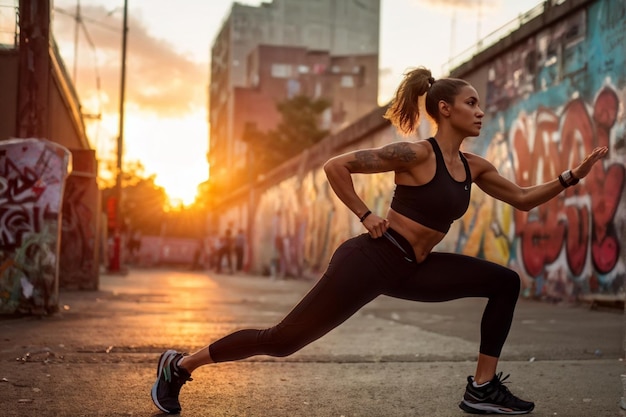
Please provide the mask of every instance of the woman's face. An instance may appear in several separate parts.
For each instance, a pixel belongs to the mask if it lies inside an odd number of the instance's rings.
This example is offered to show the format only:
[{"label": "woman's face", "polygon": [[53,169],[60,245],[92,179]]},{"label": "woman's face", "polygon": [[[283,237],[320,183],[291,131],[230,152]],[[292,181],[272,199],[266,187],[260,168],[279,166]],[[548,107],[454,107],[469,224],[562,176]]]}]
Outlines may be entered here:
[{"label": "woman's face", "polygon": [[473,87],[468,85],[461,88],[451,107],[450,116],[449,120],[452,126],[457,130],[461,132],[466,136],[479,136],[482,125],[482,120],[484,113],[479,105],[478,93]]}]

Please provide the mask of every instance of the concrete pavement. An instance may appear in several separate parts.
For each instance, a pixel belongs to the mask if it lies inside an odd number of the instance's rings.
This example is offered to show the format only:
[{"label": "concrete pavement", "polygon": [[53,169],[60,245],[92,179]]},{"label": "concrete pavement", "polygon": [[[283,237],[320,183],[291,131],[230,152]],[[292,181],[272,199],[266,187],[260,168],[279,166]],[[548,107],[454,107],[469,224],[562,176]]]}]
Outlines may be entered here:
[{"label": "concrete pavement", "polygon": [[[306,292],[314,283],[300,280],[273,281],[265,277],[216,275],[206,272],[132,270],[127,276],[102,276],[100,292],[61,292],[62,312],[49,317],[0,318],[0,416],[160,416],[149,395],[159,354],[168,347],[192,353],[215,339],[241,327],[265,327],[276,323]],[[417,303],[380,297],[332,332],[288,358],[260,357],[198,369],[181,393],[182,416],[319,417],[392,417],[415,416],[434,417],[467,416],[457,407],[468,375],[473,373],[479,334],[479,322],[485,300],[470,299],[434,304]],[[622,394],[624,314],[615,310],[592,310],[585,306],[556,305],[520,299],[512,330],[501,359],[500,370],[511,374],[509,388],[520,397],[537,402],[532,416],[589,417],[617,417],[626,415],[618,406]]]}]

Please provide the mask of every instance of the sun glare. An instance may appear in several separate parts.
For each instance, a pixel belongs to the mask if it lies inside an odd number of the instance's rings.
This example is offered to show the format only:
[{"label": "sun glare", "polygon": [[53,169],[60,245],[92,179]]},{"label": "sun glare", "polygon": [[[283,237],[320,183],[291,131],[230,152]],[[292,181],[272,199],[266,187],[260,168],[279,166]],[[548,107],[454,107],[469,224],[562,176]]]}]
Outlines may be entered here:
[{"label": "sun glare", "polygon": [[[139,161],[144,166],[144,176],[155,175],[155,184],[164,188],[169,200],[170,208],[174,209],[194,203],[199,184],[208,180],[208,165],[206,158],[208,147],[208,127],[203,113],[199,112],[178,118],[160,118],[130,111],[125,127],[124,150],[123,162]],[[112,163],[116,153],[116,139],[114,135],[118,121],[116,115],[104,114],[100,124],[93,123],[87,127],[97,152],[99,159]],[[100,175],[111,180],[114,174],[101,171]],[[105,168],[107,164],[102,163],[100,168]]]},{"label": "sun glare", "polygon": [[199,111],[179,118],[169,118],[141,115],[130,117],[125,133],[127,138],[125,152],[126,158],[140,160],[144,166],[147,175],[156,174],[155,183],[164,188],[170,200],[170,205],[174,207],[191,204],[195,201],[199,184],[207,180],[208,176],[208,165],[206,159],[208,147],[208,137],[206,119],[203,112]]},{"label": "sun glare", "polygon": [[[144,166],[146,176],[155,175],[155,184],[163,187],[170,201],[170,208],[174,209],[194,203],[199,185],[208,179],[208,164],[206,158],[208,147],[208,128],[204,112],[198,111],[185,116],[168,118],[145,114],[131,108],[127,113],[124,135],[124,162],[139,161]],[[115,154],[115,138],[107,140],[100,139],[97,147],[101,157]],[[111,137],[117,117],[104,117],[101,129]]]}]

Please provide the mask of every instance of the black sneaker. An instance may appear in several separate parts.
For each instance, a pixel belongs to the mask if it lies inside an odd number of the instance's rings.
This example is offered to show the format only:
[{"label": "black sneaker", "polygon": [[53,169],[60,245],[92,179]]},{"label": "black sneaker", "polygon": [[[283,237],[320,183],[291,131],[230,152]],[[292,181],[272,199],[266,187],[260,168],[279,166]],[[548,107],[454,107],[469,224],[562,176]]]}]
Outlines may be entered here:
[{"label": "black sneaker", "polygon": [[158,363],[157,372],[157,378],[151,390],[151,396],[154,403],[161,411],[174,414],[180,413],[181,409],[180,404],[178,399],[181,387],[188,381],[192,380],[190,373],[183,368],[176,366],[177,362],[184,356],[174,350],[168,350],[161,355]]},{"label": "black sneaker", "polygon": [[529,413],[534,409],[534,403],[522,400],[513,395],[503,383],[509,376],[502,377],[502,372],[500,372],[486,385],[482,387],[475,387],[473,384],[473,377],[469,376],[464,396],[459,406],[463,411],[474,414],[498,414],[517,415]]}]

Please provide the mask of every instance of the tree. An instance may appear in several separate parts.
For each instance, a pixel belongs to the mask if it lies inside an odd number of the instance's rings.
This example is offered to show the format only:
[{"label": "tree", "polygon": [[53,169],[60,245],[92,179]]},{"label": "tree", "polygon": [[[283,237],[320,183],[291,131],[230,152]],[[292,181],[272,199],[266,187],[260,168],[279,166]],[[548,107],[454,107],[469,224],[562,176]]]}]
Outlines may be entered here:
[{"label": "tree", "polygon": [[[155,175],[145,176],[143,167],[139,161],[127,163],[122,178],[122,195],[120,213],[122,219],[122,227],[140,231],[147,235],[159,235],[164,218],[165,209],[168,202],[167,194],[163,188],[155,184]],[[106,204],[109,197],[115,195],[115,185],[102,189],[103,210],[106,210]]]},{"label": "tree", "polygon": [[[202,237],[205,229],[205,216],[206,210],[200,202],[190,207],[179,206],[175,208],[171,206],[165,189],[155,184],[155,175],[145,176],[143,165],[138,161],[131,161],[126,164],[122,179],[122,198],[120,210],[121,224],[121,232],[126,233],[132,233],[138,231],[147,236],[160,236],[190,238],[197,238]],[[102,210],[105,211],[108,198],[115,195],[115,184],[111,184],[102,190]]]},{"label": "tree", "polygon": [[256,175],[266,172],[317,143],[328,135],[330,131],[320,128],[322,114],[331,105],[328,100],[320,98],[314,99],[304,95],[300,95],[277,103],[277,109],[281,116],[281,120],[276,128],[267,132],[262,132],[252,123],[247,124],[244,129],[243,140],[248,144],[251,158],[248,164]]}]

